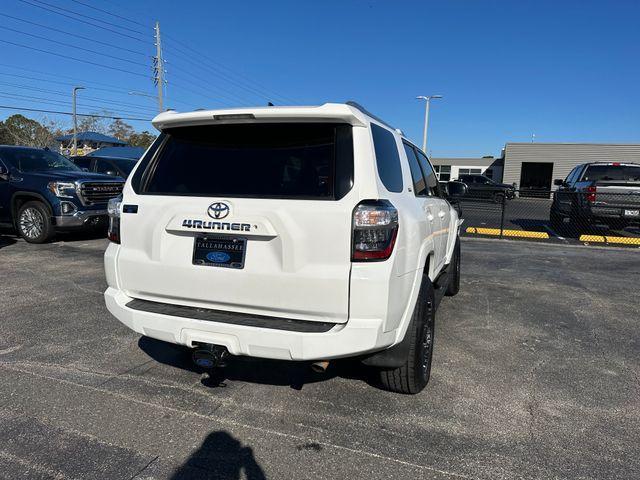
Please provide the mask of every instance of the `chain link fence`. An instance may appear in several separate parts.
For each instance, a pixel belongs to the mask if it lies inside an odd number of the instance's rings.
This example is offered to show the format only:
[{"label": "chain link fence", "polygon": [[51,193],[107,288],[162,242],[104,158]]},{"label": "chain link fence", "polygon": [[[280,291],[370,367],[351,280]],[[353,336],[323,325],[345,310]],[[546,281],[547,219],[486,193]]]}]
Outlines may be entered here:
[{"label": "chain link fence", "polygon": [[515,190],[512,195],[497,195],[485,198],[466,196],[453,200],[458,202],[464,221],[461,234],[468,235],[501,238],[527,238],[545,241],[568,243],[625,245],[640,247],[640,191],[618,192],[576,192],[541,190]]}]

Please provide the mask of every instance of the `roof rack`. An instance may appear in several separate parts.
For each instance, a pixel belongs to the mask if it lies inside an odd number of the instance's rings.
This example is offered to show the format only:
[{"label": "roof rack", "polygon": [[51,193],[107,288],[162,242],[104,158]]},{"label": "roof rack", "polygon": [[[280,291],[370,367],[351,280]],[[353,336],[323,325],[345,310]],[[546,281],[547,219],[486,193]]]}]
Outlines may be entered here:
[{"label": "roof rack", "polygon": [[347,101],[346,104],[357,109],[366,115],[374,119],[378,122],[382,124],[395,131],[401,132],[400,130],[392,126],[388,123],[371,113],[367,110],[361,105],[354,101]]}]

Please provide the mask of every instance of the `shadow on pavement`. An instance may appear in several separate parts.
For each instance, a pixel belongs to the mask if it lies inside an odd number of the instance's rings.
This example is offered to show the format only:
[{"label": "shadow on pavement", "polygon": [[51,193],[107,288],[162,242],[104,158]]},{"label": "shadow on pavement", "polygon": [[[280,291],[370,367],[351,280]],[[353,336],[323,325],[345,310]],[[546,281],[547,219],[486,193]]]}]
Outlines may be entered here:
[{"label": "shadow on pavement", "polygon": [[15,237],[6,236],[0,233],[0,248],[1,248],[15,244],[17,241]]},{"label": "shadow on pavement", "polygon": [[348,359],[332,362],[325,373],[316,373],[311,370],[309,362],[285,361],[244,357],[232,357],[224,368],[217,368],[209,371],[195,365],[191,359],[191,350],[186,347],[142,336],[138,342],[139,347],[150,357],[163,364],[189,371],[199,373],[208,373],[208,377],[202,379],[202,385],[212,388],[221,388],[226,386],[224,381],[228,380],[273,385],[289,386],[293,389],[300,390],[307,384],[326,381],[337,376],[350,379],[363,381],[373,386],[378,386],[370,370],[363,366],[357,361]]},{"label": "shadow on pavement", "polygon": [[172,475],[171,480],[208,479],[227,479],[232,480],[243,478],[250,480],[265,480],[266,476],[255,458],[251,447],[242,445],[241,442],[225,431],[217,431],[208,435],[198,450]]},{"label": "shadow on pavement", "polygon": [[54,243],[59,240],[67,242],[76,241],[83,241],[101,239],[107,237],[107,233],[106,228],[95,228],[97,229],[92,229],[77,231],[57,232],[53,241]]}]

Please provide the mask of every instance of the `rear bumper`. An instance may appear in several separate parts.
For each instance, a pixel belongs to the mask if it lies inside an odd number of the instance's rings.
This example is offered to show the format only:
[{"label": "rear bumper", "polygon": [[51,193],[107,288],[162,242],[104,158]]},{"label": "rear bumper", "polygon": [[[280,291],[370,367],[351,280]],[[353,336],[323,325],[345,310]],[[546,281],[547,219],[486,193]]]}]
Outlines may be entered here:
[{"label": "rear bumper", "polygon": [[71,215],[61,215],[53,217],[55,226],[59,228],[75,228],[96,225],[101,222],[106,222],[108,218],[107,210],[88,210],[86,211],[78,211]]},{"label": "rear bumper", "polygon": [[382,350],[392,345],[396,338],[396,331],[383,332],[383,321],[370,319],[351,319],[345,324],[338,324],[327,332],[300,332],[225,323],[181,317],[129,308],[127,304],[133,300],[123,292],[110,286],[104,293],[107,308],[120,322],[138,333],[160,340],[191,347],[196,343],[205,343],[225,346],[231,354],[263,358],[286,360],[318,360],[348,357]]},{"label": "rear bumper", "polygon": [[636,216],[628,216],[624,214],[625,210],[635,211],[640,210],[639,204],[634,206],[592,206],[587,212],[587,216],[596,221],[599,220],[623,220],[631,222],[635,221],[636,222],[640,221],[640,217]]}]

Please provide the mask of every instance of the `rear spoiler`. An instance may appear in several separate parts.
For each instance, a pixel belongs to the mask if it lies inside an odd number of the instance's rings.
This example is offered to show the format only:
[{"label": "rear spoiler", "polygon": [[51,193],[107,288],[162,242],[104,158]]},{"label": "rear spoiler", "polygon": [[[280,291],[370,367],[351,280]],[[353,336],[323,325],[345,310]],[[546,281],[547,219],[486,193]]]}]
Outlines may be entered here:
[{"label": "rear spoiler", "polygon": [[348,123],[354,126],[367,126],[367,117],[358,109],[349,105],[328,103],[320,106],[304,107],[259,107],[217,110],[204,110],[182,113],[171,111],[164,112],[156,116],[151,122],[160,131],[168,128],[190,126],[237,123],[268,122],[327,122]]}]

